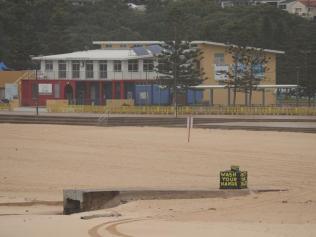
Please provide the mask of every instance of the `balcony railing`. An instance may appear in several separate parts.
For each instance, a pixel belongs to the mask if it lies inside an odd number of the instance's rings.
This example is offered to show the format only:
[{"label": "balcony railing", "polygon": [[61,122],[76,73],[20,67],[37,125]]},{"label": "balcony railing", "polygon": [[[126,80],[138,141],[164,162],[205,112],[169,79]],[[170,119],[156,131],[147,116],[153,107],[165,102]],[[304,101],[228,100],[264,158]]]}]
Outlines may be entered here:
[{"label": "balcony railing", "polygon": [[153,80],[157,78],[157,73],[152,71],[153,72],[137,72],[123,71],[119,72],[115,71],[57,71],[53,70],[55,71],[39,71],[37,75],[38,75],[38,79],[61,79],[74,80],[110,80],[108,81],[115,80]]}]

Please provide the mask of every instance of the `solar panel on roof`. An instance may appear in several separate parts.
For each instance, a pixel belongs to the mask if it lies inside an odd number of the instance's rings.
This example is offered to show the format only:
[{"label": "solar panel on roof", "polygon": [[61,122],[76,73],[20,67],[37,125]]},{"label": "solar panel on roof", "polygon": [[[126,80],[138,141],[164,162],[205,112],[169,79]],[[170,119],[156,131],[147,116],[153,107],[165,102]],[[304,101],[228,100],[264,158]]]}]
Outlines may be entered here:
[{"label": "solar panel on roof", "polygon": [[148,51],[143,47],[135,47],[131,49],[136,53],[137,56],[149,55]]},{"label": "solar panel on roof", "polygon": [[154,54],[160,54],[162,50],[162,47],[159,45],[150,45],[149,47],[148,45],[148,50],[152,52]]}]

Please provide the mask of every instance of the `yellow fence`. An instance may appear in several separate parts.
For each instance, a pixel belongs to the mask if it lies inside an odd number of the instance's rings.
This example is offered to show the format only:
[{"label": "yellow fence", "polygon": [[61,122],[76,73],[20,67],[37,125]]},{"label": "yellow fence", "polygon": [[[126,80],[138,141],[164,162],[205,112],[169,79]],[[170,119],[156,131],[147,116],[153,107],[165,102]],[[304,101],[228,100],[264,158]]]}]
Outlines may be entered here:
[{"label": "yellow fence", "polygon": [[0,110],[9,110],[9,104],[5,103],[0,103]]},{"label": "yellow fence", "polygon": [[[182,106],[178,108],[178,114],[181,115],[249,115],[316,115],[316,107],[287,107],[267,106],[263,107],[228,106]],[[48,105],[48,112],[81,112],[100,113],[123,114],[143,114],[166,115],[170,115],[174,114],[174,107],[170,106],[131,106],[111,107],[103,106],[81,105],[70,105],[56,104]]]}]

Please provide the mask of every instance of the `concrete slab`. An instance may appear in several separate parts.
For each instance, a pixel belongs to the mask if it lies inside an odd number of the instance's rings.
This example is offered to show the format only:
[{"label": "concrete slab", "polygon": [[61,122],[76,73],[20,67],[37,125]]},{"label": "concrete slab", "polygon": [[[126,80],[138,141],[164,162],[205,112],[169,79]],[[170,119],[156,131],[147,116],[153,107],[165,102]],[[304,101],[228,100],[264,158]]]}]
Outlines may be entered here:
[{"label": "concrete slab", "polygon": [[156,190],[152,189],[142,190],[135,189],[121,190],[111,190],[107,189],[97,190],[90,190],[64,190],[64,214],[69,214],[88,211],[109,208],[114,207],[127,202],[135,200],[152,200],[159,199],[163,200],[170,199],[190,199],[213,198],[225,198],[248,195],[252,192],[272,192],[287,191],[285,190],[275,189],[253,190],[246,189],[232,190],[162,190]]}]

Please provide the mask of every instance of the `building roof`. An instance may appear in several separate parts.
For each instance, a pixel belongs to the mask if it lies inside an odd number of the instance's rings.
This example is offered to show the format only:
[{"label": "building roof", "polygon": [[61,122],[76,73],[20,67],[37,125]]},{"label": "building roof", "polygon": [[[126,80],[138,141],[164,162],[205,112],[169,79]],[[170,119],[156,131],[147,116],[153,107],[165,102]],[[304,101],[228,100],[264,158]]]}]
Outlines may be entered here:
[{"label": "building roof", "polygon": [[300,0],[299,2],[303,4],[307,7],[316,7],[316,0]]},{"label": "building roof", "polygon": [[[228,44],[215,42],[207,41],[192,41],[193,44],[204,44],[216,46],[220,46],[225,47],[229,46]],[[265,52],[277,54],[283,54],[286,52],[282,51],[269,49],[264,49],[263,51]],[[260,50],[259,49],[259,48],[248,47],[251,48]]]},{"label": "building roof", "polygon": [[285,0],[283,1],[282,1],[278,4],[286,4],[291,3],[297,1],[295,0]]},{"label": "building roof", "polygon": [[122,44],[140,44],[145,45],[160,44],[164,42],[162,41],[93,41],[94,46],[95,45],[108,44],[116,44],[116,45],[120,44],[124,45]]},{"label": "building roof", "polygon": [[[144,51],[145,49],[148,53],[140,55],[137,55],[137,50],[135,51],[136,48],[121,48],[117,49],[111,48],[107,48],[105,49],[101,49],[81,51],[74,52],[70,53],[53,55],[32,57],[33,60],[126,60],[133,59],[152,58],[154,53],[147,48],[143,48]],[[148,45],[163,44],[163,41],[96,41],[92,44],[129,44],[144,45]],[[205,44],[209,45],[227,47],[227,44],[208,41],[192,41],[193,44]],[[264,49],[264,52],[267,52],[277,54],[284,54],[284,51],[280,51],[267,49]]]},{"label": "building roof", "polygon": [[[126,44],[147,45],[158,44],[162,44],[165,42],[163,41],[95,41],[92,43],[97,45],[106,44],[113,44],[111,45]],[[227,47],[228,45],[224,43],[215,42],[209,41],[199,41],[197,40],[190,43],[195,44],[206,44],[216,46],[220,46]],[[264,52],[266,52],[278,54],[283,54],[286,52],[282,51],[269,49],[264,49]],[[250,46],[249,48],[251,48]]]},{"label": "building roof", "polygon": [[36,60],[125,60],[132,59],[149,58],[153,57],[152,53],[148,50],[148,55],[143,55],[139,56],[131,49],[99,49],[95,50],[79,51],[70,53],[54,55],[42,56],[34,57],[31,59]]}]

